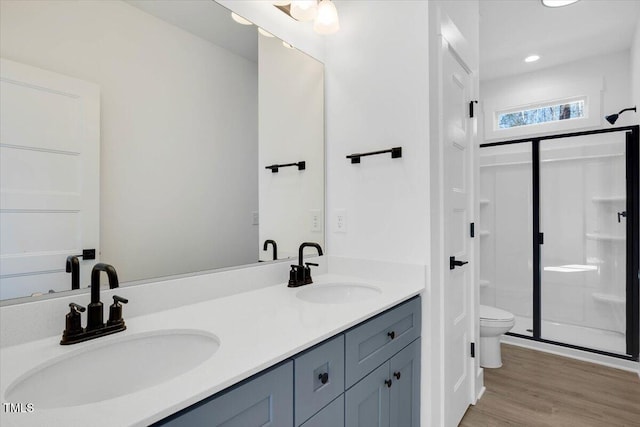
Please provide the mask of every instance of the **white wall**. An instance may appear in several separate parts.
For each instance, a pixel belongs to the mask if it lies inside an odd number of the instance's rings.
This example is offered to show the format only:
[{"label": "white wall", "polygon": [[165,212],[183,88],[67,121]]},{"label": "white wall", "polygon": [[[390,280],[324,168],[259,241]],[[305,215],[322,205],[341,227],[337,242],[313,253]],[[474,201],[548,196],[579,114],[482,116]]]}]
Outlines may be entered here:
[{"label": "white wall", "polygon": [[[636,28],[635,35],[630,50],[630,67],[632,102],[631,100],[630,106],[640,106],[640,16]],[[640,122],[637,115],[634,123]]]},{"label": "white wall", "polygon": [[[53,2],[21,1],[2,1],[0,51],[3,57],[96,83],[101,86],[101,260],[115,265],[123,281],[256,262],[258,228],[252,225],[252,212],[257,210],[257,64],[230,53],[185,31],[161,21],[125,3],[117,1]],[[236,103],[215,102],[234,98]],[[233,183],[235,192],[228,192],[229,183]],[[236,117],[247,117],[238,123]],[[236,206],[225,210],[220,206]]]},{"label": "white wall", "polygon": [[[580,129],[600,128],[611,125],[604,120],[604,116],[615,113],[629,106],[631,102],[629,86],[630,82],[629,51],[626,50],[605,55],[593,57],[533,72],[481,82],[480,90],[485,117],[485,139],[509,139],[512,135],[501,138],[498,133],[491,134],[494,111],[537,102],[543,99],[556,99],[568,96],[584,95],[596,86],[591,112],[595,121],[585,124],[570,120],[564,122],[562,132],[569,132]],[[619,118],[615,125],[622,126],[637,123],[637,115],[626,113]],[[521,129],[528,136],[539,133],[555,133],[545,132],[542,124]],[[602,88],[601,99],[598,99],[598,92]]]},{"label": "white wall", "polygon": [[[266,239],[276,240],[278,248],[278,258],[296,257],[299,245],[306,241],[316,242],[325,247],[323,220],[325,194],[324,189],[325,152],[324,139],[324,65],[298,50],[284,47],[280,39],[260,36],[259,40],[259,208],[260,216],[259,241],[260,259],[272,260],[272,247],[263,252],[262,245]],[[278,174],[264,168],[268,165],[294,163],[305,160],[306,168],[300,171],[294,166],[280,169]],[[317,216],[317,228],[312,227],[312,211]]]},{"label": "white wall", "polygon": [[[381,2],[343,2],[335,2],[341,18],[341,31],[327,38],[326,67],[327,139],[327,231],[328,245],[331,255],[379,260],[424,264],[429,256],[429,245],[427,232],[428,216],[428,110],[427,3],[407,1]],[[362,158],[361,164],[352,164],[344,156],[354,153],[387,149],[402,145],[403,157],[392,160],[390,154]],[[335,213],[336,209],[345,209],[347,219],[347,233],[335,233]]]}]

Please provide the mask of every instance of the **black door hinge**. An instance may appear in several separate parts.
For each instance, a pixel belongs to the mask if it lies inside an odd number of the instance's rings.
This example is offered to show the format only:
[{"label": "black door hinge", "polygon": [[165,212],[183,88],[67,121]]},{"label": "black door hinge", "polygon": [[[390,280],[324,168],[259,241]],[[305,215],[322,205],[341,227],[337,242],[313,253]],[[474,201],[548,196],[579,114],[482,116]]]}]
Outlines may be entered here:
[{"label": "black door hinge", "polygon": [[471,357],[474,358],[475,358],[475,343],[473,342],[470,343]]},{"label": "black door hinge", "polygon": [[544,233],[539,233],[538,236],[538,243],[539,245],[543,245],[544,243]]},{"label": "black door hinge", "polygon": [[471,222],[473,223],[470,223],[470,237],[473,238],[475,237],[475,223]]},{"label": "black door hinge", "polygon": [[474,118],[474,103],[476,104],[479,102],[476,100],[474,100],[469,102],[469,114],[470,118]]}]

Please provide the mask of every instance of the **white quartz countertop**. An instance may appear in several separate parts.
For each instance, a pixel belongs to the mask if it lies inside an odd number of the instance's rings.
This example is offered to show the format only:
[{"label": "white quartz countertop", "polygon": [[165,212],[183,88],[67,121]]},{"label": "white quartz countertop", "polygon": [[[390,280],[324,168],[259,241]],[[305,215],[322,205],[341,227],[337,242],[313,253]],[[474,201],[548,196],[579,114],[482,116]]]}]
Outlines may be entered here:
[{"label": "white quartz countertop", "polygon": [[[380,282],[330,274],[314,277],[315,284],[290,289],[284,283],[252,291],[142,316],[127,318],[127,306],[122,307],[127,330],[116,334],[69,346],[61,346],[57,336],[4,348],[0,352],[0,388],[3,404],[8,402],[6,392],[13,382],[27,375],[42,364],[111,340],[118,340],[131,335],[154,331],[185,329],[196,329],[213,334],[220,340],[220,347],[210,358],[186,373],[157,385],[115,398],[85,405],[41,410],[35,404],[32,412],[10,413],[0,407],[0,423],[3,427],[12,426],[146,426],[191,405],[298,353],[420,293],[424,287],[418,283]],[[360,302],[333,304],[322,304],[306,302],[296,297],[296,293],[308,287],[337,282],[361,283],[377,287],[382,292]],[[95,369],[110,369],[110,366],[96,366]],[[127,298],[126,287],[119,294]],[[62,325],[65,313],[60,313],[60,320]],[[10,402],[26,404],[30,402]]]}]

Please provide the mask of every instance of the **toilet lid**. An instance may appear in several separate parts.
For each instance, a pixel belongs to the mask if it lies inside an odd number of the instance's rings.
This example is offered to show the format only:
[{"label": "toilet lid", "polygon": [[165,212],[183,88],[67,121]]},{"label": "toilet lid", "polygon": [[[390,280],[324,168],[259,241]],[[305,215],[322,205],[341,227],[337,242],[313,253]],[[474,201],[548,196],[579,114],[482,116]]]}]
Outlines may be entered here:
[{"label": "toilet lid", "polygon": [[479,315],[481,319],[494,320],[514,320],[514,315],[507,311],[494,307],[484,305],[480,305]]}]

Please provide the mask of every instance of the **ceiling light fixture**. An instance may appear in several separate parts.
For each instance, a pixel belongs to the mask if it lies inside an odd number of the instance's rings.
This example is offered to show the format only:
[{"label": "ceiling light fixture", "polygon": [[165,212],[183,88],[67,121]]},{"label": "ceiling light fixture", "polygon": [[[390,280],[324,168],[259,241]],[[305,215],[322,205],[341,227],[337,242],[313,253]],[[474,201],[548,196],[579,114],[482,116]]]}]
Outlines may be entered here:
[{"label": "ceiling light fixture", "polygon": [[316,0],[297,0],[291,1],[290,12],[291,16],[297,20],[305,22],[310,21],[316,18],[318,7]]},{"label": "ceiling light fixture", "polygon": [[272,38],[274,35],[268,32],[260,27],[258,27],[258,32],[264,36]]},{"label": "ceiling light fixture", "polygon": [[290,1],[290,5],[282,5],[283,1],[272,1],[271,3],[281,11],[294,19],[298,21],[314,21],[313,28],[316,33],[324,35],[336,33],[340,28],[338,13],[335,4],[330,0],[296,0]]},{"label": "ceiling light fixture", "polygon": [[538,61],[540,58],[540,56],[538,55],[530,55],[524,59],[525,62],[530,63]]},{"label": "ceiling light fixture", "polygon": [[575,3],[580,0],[542,0],[542,4],[547,7],[554,8],[566,6]]},{"label": "ceiling light fixture", "polygon": [[314,22],[314,31],[320,34],[331,34],[335,33],[340,29],[339,20],[336,7],[331,0],[322,0],[318,5],[317,16]]},{"label": "ceiling light fixture", "polygon": [[248,25],[253,25],[253,23],[240,16],[233,12],[231,12],[231,16],[234,21],[240,24],[250,26]]}]

